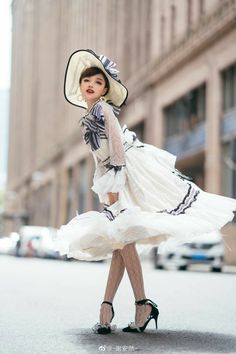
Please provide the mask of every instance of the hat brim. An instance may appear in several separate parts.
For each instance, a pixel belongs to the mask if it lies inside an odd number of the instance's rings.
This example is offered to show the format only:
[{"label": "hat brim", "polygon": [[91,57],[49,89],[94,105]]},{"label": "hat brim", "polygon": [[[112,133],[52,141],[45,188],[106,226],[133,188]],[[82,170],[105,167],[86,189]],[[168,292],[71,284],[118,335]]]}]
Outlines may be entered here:
[{"label": "hat brim", "polygon": [[94,66],[100,68],[104,73],[109,81],[110,87],[108,93],[103,97],[108,101],[112,101],[113,104],[120,107],[124,104],[128,96],[128,91],[126,87],[119,81],[113,78],[107,71],[102,63],[93,51],[87,50],[81,49],[83,50],[78,50],[71,54],[67,66],[65,75],[64,86],[64,94],[67,101],[73,105],[87,109],[88,107],[86,102],[83,98],[81,94],[79,80],[81,75],[84,70],[90,67]]}]

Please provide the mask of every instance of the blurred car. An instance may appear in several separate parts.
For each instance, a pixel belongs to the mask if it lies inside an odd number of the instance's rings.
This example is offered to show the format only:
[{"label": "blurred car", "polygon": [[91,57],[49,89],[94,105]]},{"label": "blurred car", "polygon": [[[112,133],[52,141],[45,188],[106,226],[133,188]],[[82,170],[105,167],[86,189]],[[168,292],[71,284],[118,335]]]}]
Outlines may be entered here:
[{"label": "blurred car", "polygon": [[53,244],[53,237],[55,236],[57,229],[51,227],[37,226],[32,226],[26,225],[28,226],[22,226],[19,231],[20,241],[19,239],[18,254],[20,256],[30,257],[53,258],[60,258],[59,253],[54,249]]},{"label": "blurred car", "polygon": [[160,254],[158,252],[158,248],[154,248],[154,262],[155,268],[162,269],[167,269],[173,267],[173,266],[179,270],[186,270],[189,266],[199,264],[204,264],[210,266],[211,271],[216,272],[221,272],[224,262],[224,243],[220,232],[213,232],[198,237],[193,241],[182,245],[177,247],[174,251],[169,251],[167,250]]},{"label": "blurred car", "polygon": [[8,251],[8,254],[14,256],[15,256],[17,252],[17,248],[18,244],[20,238],[19,233],[15,232],[11,232],[9,236],[9,237],[11,241],[11,246]]},{"label": "blurred car", "polygon": [[9,237],[5,236],[6,237],[1,237],[0,240],[0,254],[10,254],[10,252],[14,249],[15,245],[13,240]]}]

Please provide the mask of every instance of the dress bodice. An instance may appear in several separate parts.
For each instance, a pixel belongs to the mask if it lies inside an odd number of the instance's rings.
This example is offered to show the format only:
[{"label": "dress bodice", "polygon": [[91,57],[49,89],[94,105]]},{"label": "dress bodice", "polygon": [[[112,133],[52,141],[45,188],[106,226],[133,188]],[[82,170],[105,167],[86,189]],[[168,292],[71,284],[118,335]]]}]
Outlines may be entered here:
[{"label": "dress bodice", "polygon": [[122,129],[115,115],[114,114],[111,106],[103,101],[98,101],[90,110],[80,121],[81,126],[85,143],[89,145],[96,162],[98,164],[114,166],[124,166],[125,144],[126,140]]}]

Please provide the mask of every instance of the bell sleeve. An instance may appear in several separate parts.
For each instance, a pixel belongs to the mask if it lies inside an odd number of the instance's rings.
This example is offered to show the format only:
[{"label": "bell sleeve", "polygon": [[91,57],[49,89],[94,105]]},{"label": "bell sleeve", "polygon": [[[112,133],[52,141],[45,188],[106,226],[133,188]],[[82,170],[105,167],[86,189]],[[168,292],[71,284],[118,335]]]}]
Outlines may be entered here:
[{"label": "bell sleeve", "polygon": [[104,111],[105,123],[105,131],[108,139],[109,149],[110,161],[107,165],[108,168],[112,168],[116,171],[120,171],[124,166],[125,168],[125,153],[123,143],[122,135],[123,133],[119,123],[118,120],[114,114],[112,110],[112,108],[107,107]]},{"label": "bell sleeve", "polygon": [[109,157],[108,163],[105,166],[107,170],[103,176],[95,180],[93,185],[92,190],[99,194],[106,194],[110,192],[116,193],[121,191],[126,181],[126,171],[125,152],[123,144],[123,132],[118,120],[114,114],[111,106],[104,102],[102,105],[104,115],[105,129],[105,133],[108,139]]}]

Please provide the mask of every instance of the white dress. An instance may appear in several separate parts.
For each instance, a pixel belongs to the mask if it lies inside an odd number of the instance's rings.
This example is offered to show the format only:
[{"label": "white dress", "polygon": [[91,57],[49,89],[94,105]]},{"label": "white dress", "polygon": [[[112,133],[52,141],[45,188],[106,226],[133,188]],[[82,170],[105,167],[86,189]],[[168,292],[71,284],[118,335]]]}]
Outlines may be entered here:
[{"label": "white dress", "polygon": [[[102,212],[90,211],[77,215],[67,224],[60,227],[55,240],[55,248],[62,255],[82,260],[94,261],[110,258],[114,249],[121,249],[128,243],[135,242],[138,253],[149,252],[151,248],[158,245],[172,247],[190,241],[197,236],[217,230],[233,219],[236,208],[236,200],[203,191],[185,176],[175,169],[176,156],[154,146],[139,141],[134,132],[129,131],[125,125],[122,129],[111,105],[103,101],[99,100],[80,121],[83,132],[84,142],[88,144],[93,155],[96,166],[93,181],[92,190],[98,194],[100,202],[105,204]],[[119,200],[109,207],[108,192],[119,192]]]}]

